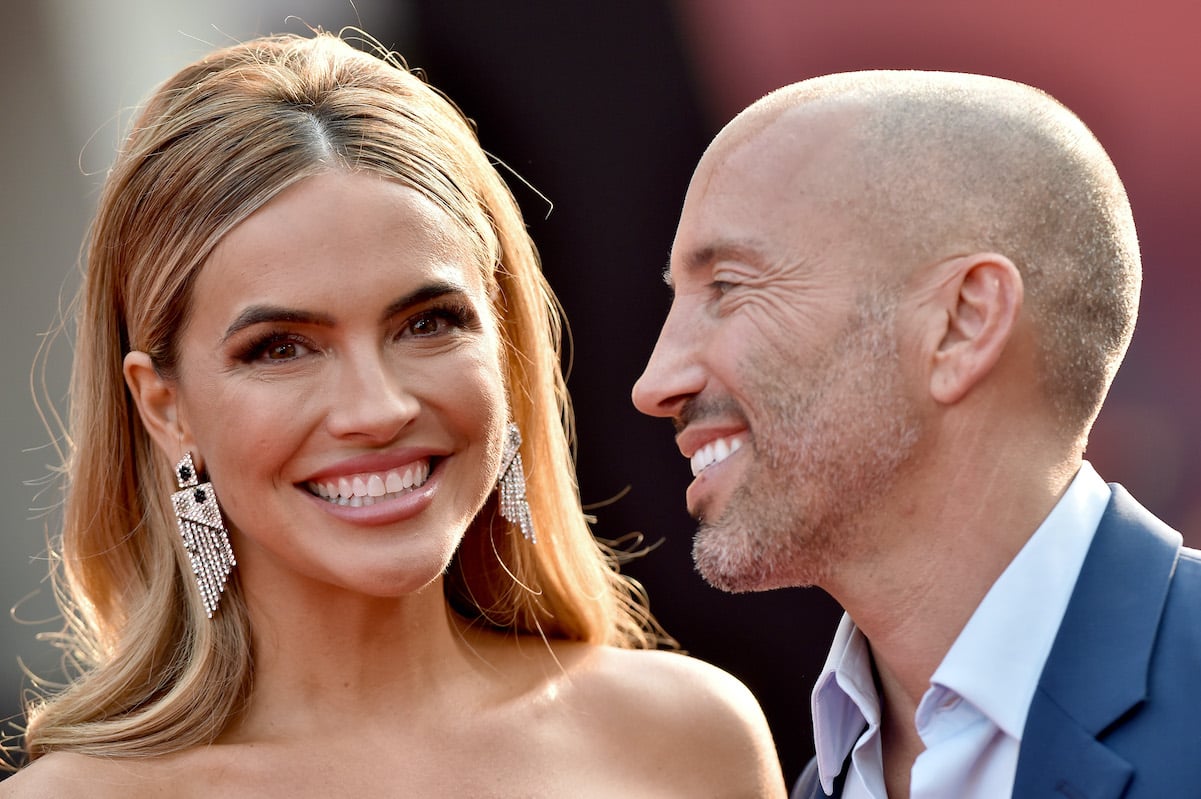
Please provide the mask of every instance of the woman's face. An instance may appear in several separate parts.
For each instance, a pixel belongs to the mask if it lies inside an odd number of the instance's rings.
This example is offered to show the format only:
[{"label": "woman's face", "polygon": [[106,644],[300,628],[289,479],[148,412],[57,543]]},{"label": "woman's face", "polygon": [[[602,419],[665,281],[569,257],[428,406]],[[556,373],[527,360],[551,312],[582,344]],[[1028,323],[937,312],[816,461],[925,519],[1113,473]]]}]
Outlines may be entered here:
[{"label": "woman's face", "polygon": [[497,324],[465,232],[439,208],[412,189],[372,175],[329,172],[295,184],[231,231],[219,244],[198,275],[190,301],[190,318],[179,339],[179,367],[174,385],[178,422],[186,444],[204,464],[226,515],[244,584],[253,588],[286,578],[315,581],[375,596],[395,596],[419,589],[442,574],[468,525],[494,485],[506,413]]}]

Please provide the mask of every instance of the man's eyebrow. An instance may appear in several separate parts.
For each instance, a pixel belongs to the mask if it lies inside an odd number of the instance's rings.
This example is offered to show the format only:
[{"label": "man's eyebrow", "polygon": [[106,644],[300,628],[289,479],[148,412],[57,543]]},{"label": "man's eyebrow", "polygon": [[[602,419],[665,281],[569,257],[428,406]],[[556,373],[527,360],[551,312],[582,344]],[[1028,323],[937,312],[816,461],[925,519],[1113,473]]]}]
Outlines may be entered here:
[{"label": "man's eyebrow", "polygon": [[[680,271],[685,274],[693,274],[720,261],[731,260],[746,263],[754,263],[760,260],[759,253],[761,249],[754,240],[730,240],[716,243],[692,251],[682,258]],[[669,271],[663,276],[669,287],[674,285]]]},{"label": "man's eyebrow", "polygon": [[[266,304],[258,304],[246,307],[226,329],[222,341],[226,341],[243,329],[260,324],[294,324],[330,327],[335,325],[334,318],[326,314],[282,306]],[[448,281],[439,281],[424,285],[390,303],[381,315],[381,321],[385,321],[413,307],[449,294],[468,294],[468,288]]]}]

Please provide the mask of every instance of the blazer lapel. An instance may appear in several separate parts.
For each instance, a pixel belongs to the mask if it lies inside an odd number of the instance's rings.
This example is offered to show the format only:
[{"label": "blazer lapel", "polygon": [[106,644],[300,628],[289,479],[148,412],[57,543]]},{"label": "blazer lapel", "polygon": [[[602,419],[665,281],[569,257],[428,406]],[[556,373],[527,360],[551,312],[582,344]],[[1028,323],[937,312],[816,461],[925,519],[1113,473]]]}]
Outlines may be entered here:
[{"label": "blazer lapel", "polygon": [[1144,509],[1121,486],[1111,485],[1113,494],[1088,553],[1032,703],[1022,738],[1013,796],[1034,798],[1107,799],[1121,796],[1133,773],[1130,765],[1096,738],[1145,698],[1149,663],[1167,592],[1181,544],[1181,536]]}]

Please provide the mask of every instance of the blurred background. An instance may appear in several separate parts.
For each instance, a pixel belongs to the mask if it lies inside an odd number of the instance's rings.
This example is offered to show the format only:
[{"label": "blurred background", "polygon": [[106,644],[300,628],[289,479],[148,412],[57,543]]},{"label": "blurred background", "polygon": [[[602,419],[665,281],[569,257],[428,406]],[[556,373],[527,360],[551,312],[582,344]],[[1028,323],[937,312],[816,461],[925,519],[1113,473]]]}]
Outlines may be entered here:
[{"label": "blurred background", "polygon": [[[964,3],[954,0],[897,3],[892,0],[608,0],[598,3],[545,0],[354,0],[46,0],[7,4],[1,45],[3,117],[0,274],[3,278],[0,419],[0,606],[12,612],[0,618],[0,715],[11,733],[23,684],[22,663],[41,675],[54,672],[55,656],[35,635],[56,628],[46,575],[46,534],[54,530],[57,490],[45,480],[59,461],[31,398],[30,377],[36,349],[77,286],[76,259],[103,175],[134,109],[156,83],[214,47],[263,33],[359,25],[420,67],[477,122],[483,144],[538,191],[512,180],[549,276],[568,312],[575,344],[570,384],[577,404],[581,493],[598,517],[597,534],[612,539],[640,532],[655,551],[627,566],[650,590],[654,612],[685,649],[736,674],[754,690],[769,717],[789,782],[811,754],[808,700],[839,612],[817,589],[729,597],[707,587],[690,567],[691,523],[683,507],[689,466],[674,448],[669,424],[641,417],[629,403],[629,390],[650,351],[670,298],[660,278],[691,169],[712,135],[736,112],[772,88],[817,74],[862,68],[923,68],[988,73],[1043,87],[1079,114],[1106,146],[1127,184],[1140,233],[1145,268],[1142,311],[1134,342],[1096,429],[1087,455],[1106,479],[1124,483],[1144,504],[1201,546],[1201,370],[1197,366],[1201,278],[1192,260],[1201,204],[1201,57],[1192,38],[1201,26],[1201,6],[1185,0]],[[48,362],[48,390],[62,405],[71,348],[61,341]]]}]

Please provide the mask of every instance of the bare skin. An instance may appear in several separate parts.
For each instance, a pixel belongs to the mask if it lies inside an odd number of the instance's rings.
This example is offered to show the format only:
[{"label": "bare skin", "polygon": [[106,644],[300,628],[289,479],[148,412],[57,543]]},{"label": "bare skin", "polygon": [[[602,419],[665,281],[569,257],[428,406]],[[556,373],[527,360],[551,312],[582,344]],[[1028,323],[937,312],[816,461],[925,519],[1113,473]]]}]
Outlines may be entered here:
[{"label": "bare skin", "polygon": [[3,799],[49,796],[179,797],[225,795],[254,797],[399,796],[718,796],[739,797],[784,796],[783,781],[765,722],[750,693],[730,676],[695,660],[671,653],[631,651],[484,632],[447,613],[436,613],[443,621],[424,626],[435,635],[399,635],[359,651],[349,660],[345,633],[299,659],[266,656],[248,712],[211,746],[148,759],[101,759],[53,752],[0,786]]}]

